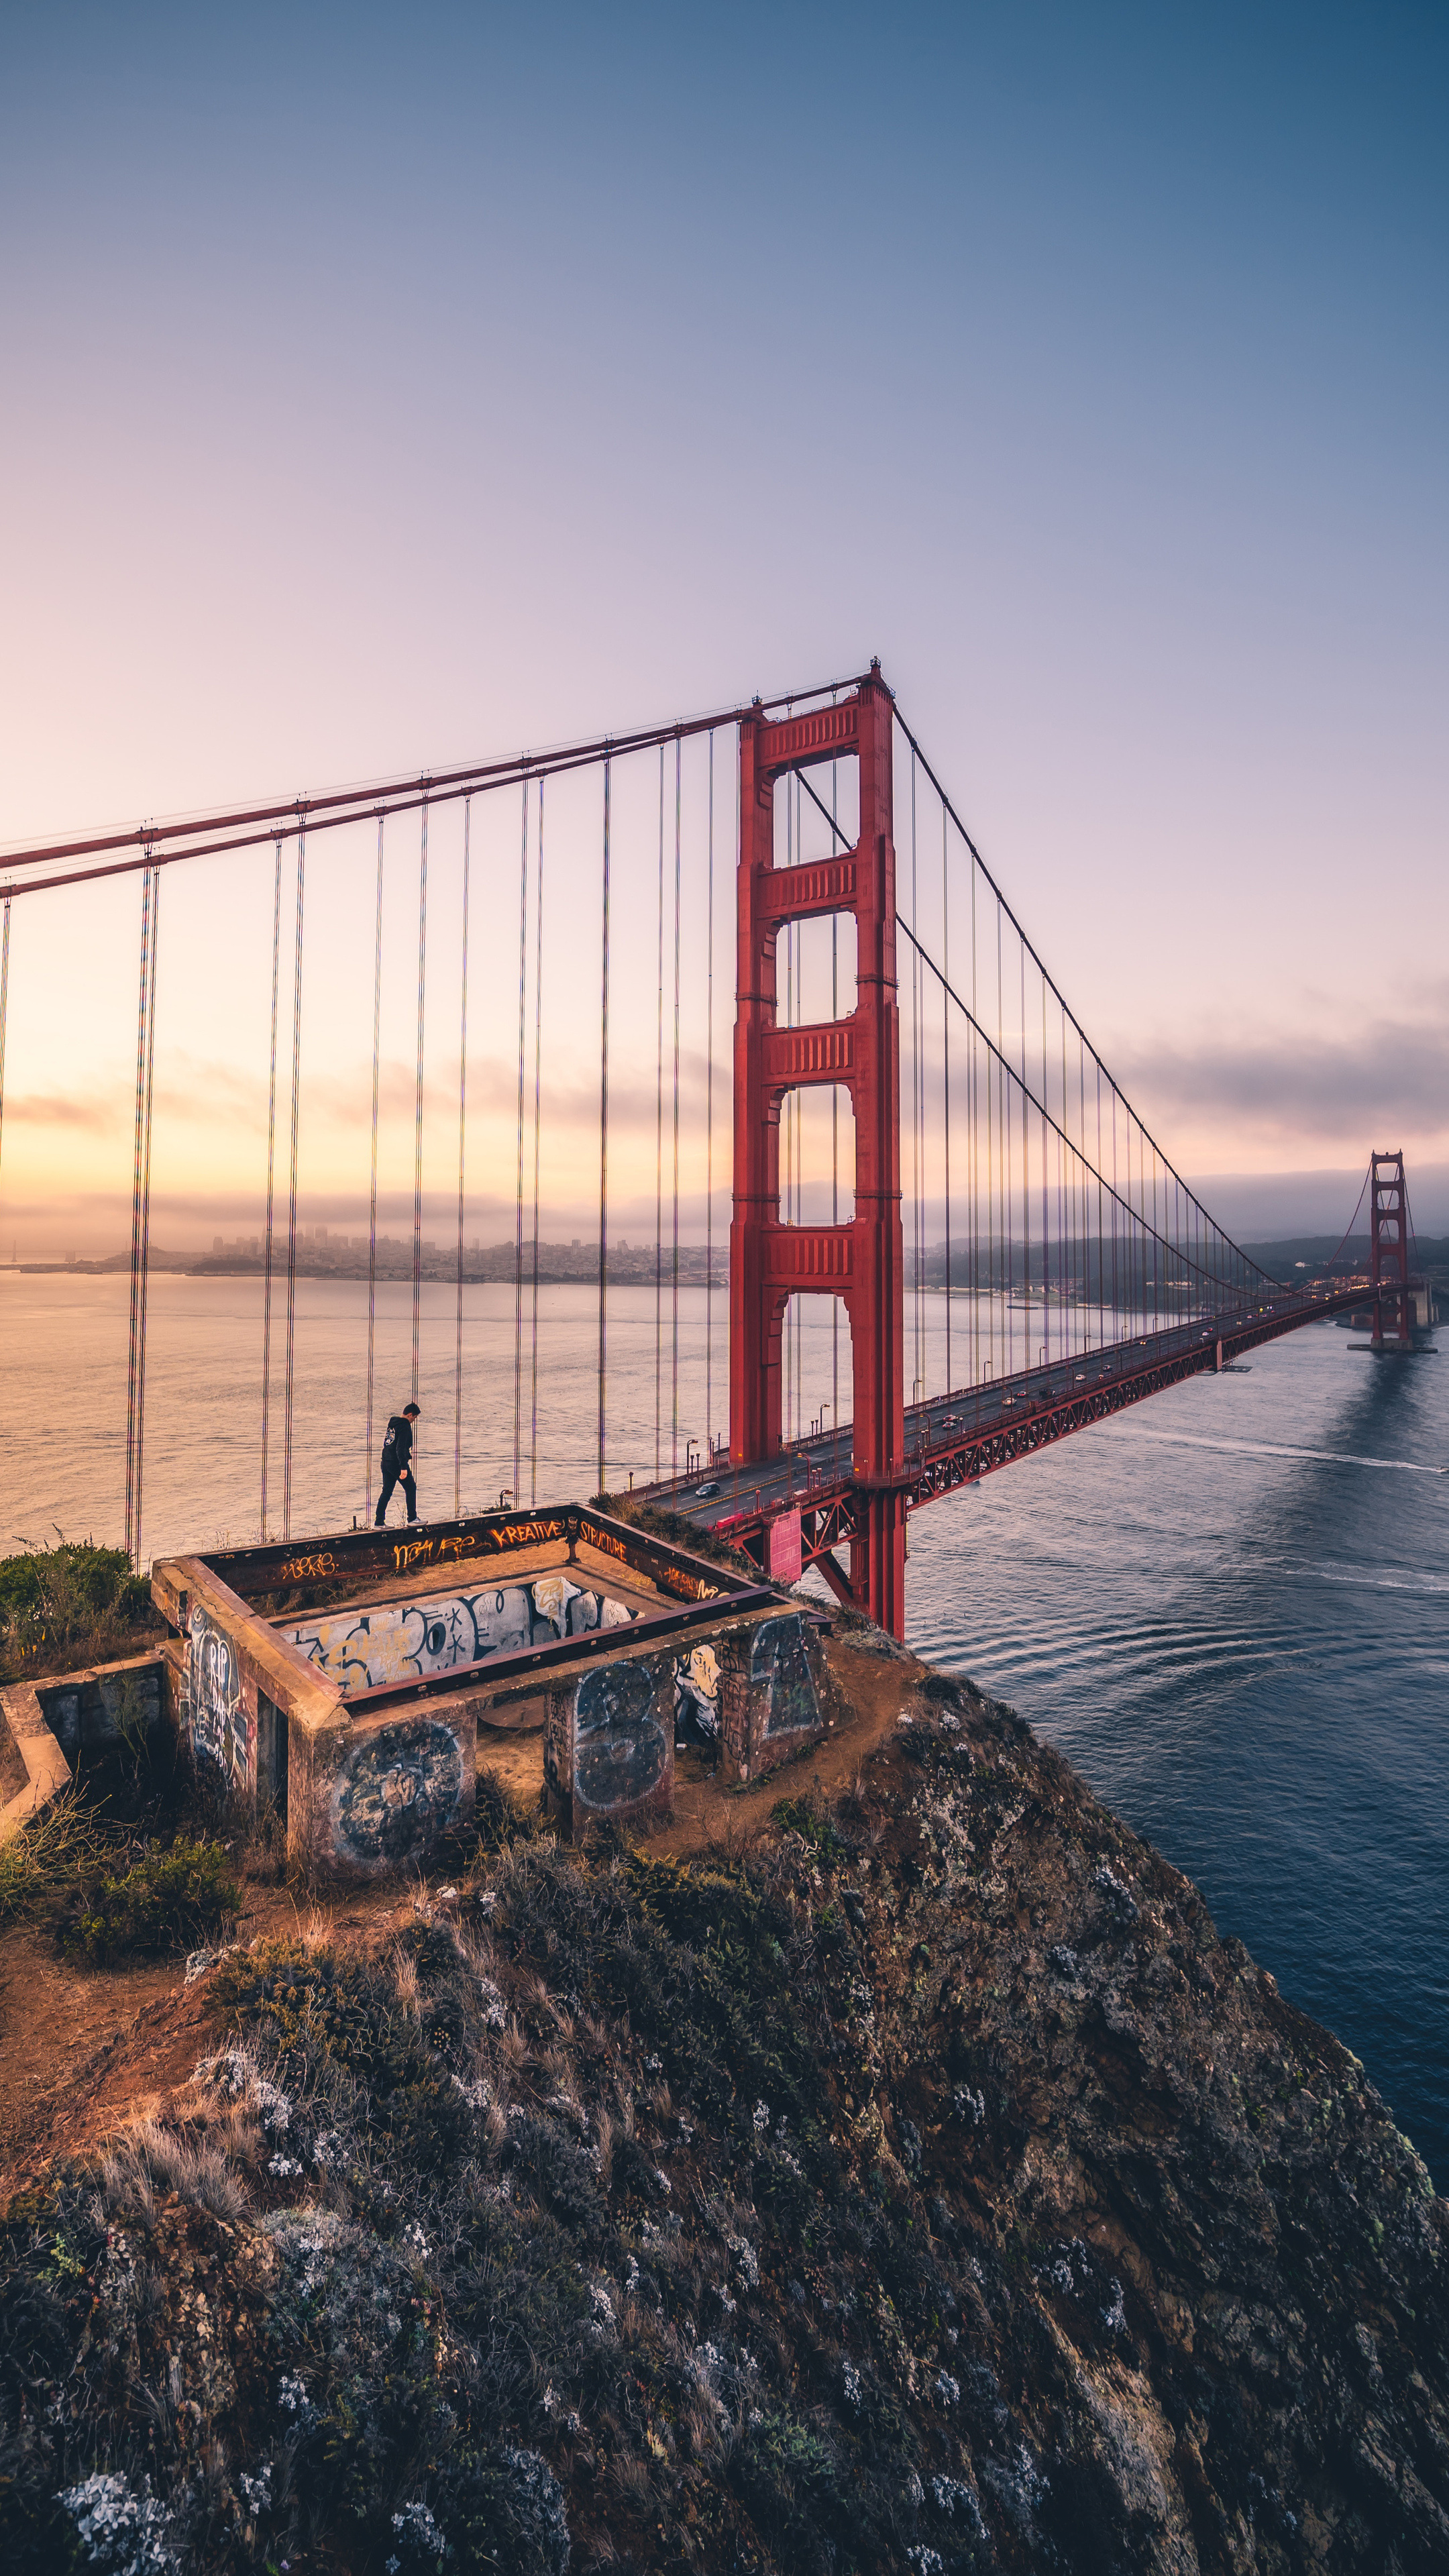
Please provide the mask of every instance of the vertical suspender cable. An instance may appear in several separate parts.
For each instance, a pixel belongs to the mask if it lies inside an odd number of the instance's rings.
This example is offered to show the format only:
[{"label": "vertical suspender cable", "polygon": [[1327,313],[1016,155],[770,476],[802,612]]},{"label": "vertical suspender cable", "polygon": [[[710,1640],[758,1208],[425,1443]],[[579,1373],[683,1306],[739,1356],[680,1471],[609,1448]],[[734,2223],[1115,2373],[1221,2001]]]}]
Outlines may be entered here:
[{"label": "vertical suspender cable", "polygon": [[679,1174],[680,1128],[681,958],[682,739],[676,735],[673,996],[673,1137],[671,1291],[671,1471],[678,1473],[679,1391]]},{"label": "vertical suspender cable", "polygon": [[600,1162],[598,1380],[598,1490],[606,1491],[607,1220],[609,983],[610,944],[610,822],[611,768],[607,752],[603,763],[603,813]]},{"label": "vertical suspender cable", "polygon": [[11,898],[7,893],[3,906],[3,927],[0,931],[0,1150],[3,1150],[3,1121],[6,1027],[8,1011],[8,993],[11,917]]},{"label": "vertical suspender cable", "polygon": [[[839,1139],[839,1086],[837,1082],[831,1086],[831,1146],[832,1168],[831,1219],[833,1227],[839,1223],[838,1143]],[[838,1427],[840,1298],[836,1295],[831,1298],[832,1334],[832,1432]],[[831,1017],[834,1022],[839,1015],[838,974],[838,914],[831,914]],[[833,859],[838,839],[838,761],[831,759],[831,803],[832,837],[830,853]],[[836,702],[836,692],[832,690],[832,707]]]},{"label": "vertical suspender cable", "polygon": [[421,810],[419,888],[419,927],[415,1103],[411,1377],[412,1401],[419,1402],[420,1358],[420,1308],[421,1304],[423,1133],[425,1004],[428,867],[428,804],[425,792]]},{"label": "vertical suspender cable", "polygon": [[468,967],[471,837],[471,799],[464,797],[460,1002],[458,1199],[455,1332],[455,1448],[454,1517],[461,1515],[461,1445],[465,1183]]},{"label": "vertical suspender cable", "polygon": [[522,796],[519,934],[517,1132],[515,1218],[515,1350],[514,1355],[513,1500],[517,1504],[521,1484],[524,1134],[525,1122],[527,910],[528,882],[528,781],[524,778]]},{"label": "vertical suspender cable", "polygon": [[1049,1136],[1047,1125],[1047,976],[1038,976],[1042,989],[1042,1349],[1047,1360],[1052,1357],[1052,1277],[1047,1260],[1047,1237],[1052,1229],[1052,1217],[1048,1214],[1052,1205],[1052,1186],[1047,1168],[1047,1143]]},{"label": "vertical suspender cable", "polygon": [[[383,937],[384,818],[378,815],[375,921],[374,1000],[370,1150],[369,1244],[365,1453],[365,1518],[372,1520],[373,1432],[375,1388],[375,1335],[380,1059],[380,1015]],[[276,958],[274,943],[273,1006],[273,1095],[275,1077]],[[280,843],[278,851],[278,927],[280,900]],[[268,1259],[270,1264],[270,1146],[269,1142],[269,1234]]]},{"label": "vertical suspender cable", "polygon": [[[712,1464],[714,1449],[712,1422],[712,1312],[713,1288],[712,1239],[713,1103],[714,1056],[713,1049],[714,844],[714,733],[712,728],[708,738],[707,878],[707,929],[706,952],[707,1012],[706,1127],[706,1467]],[[0,1028],[0,1085],[3,1085],[3,1028]],[[4,1089],[0,1088],[0,1107]]]},{"label": "vertical suspender cable", "polygon": [[541,1028],[543,952],[544,846],[544,816],[545,780],[540,778],[538,796],[538,851],[535,946],[535,991],[533,1151],[531,1370],[530,1502],[537,1503],[538,1418],[538,1321],[541,1136]]},{"label": "vertical suspender cable", "polygon": [[1019,929],[1016,935],[1016,965],[1018,969],[1021,1015],[1021,1302],[1026,1310],[1026,1320],[1021,1326],[1026,1344],[1026,1369],[1031,1365],[1031,1109],[1026,1098],[1026,940]]},{"label": "vertical suspender cable", "polygon": [[662,1086],[664,1002],[664,836],[665,757],[662,741],[659,747],[659,799],[657,925],[656,1178],[655,1353],[654,1473],[657,1481],[661,1469],[662,1376]]},{"label": "vertical suspender cable", "polygon": [[150,959],[152,871],[148,857],[142,872],[142,895],[133,1163],[132,1230],[128,1340],[128,1393],[125,1512],[125,1547],[129,1560],[136,1562],[135,1478],[140,1260],[140,1212]]},{"label": "vertical suspender cable", "polygon": [[[913,1337],[913,1369],[912,1402],[923,1396],[923,1335],[924,1319],[922,1271],[922,1131],[920,1110],[922,1076],[920,1015],[921,985],[919,951],[913,944],[911,959],[911,1061]],[[918,934],[917,797],[916,756],[912,748],[910,764],[911,926],[913,941]]]},{"label": "vertical suspender cable", "polygon": [[[382,816],[376,817],[376,925],[371,943],[371,1177],[366,1208],[366,1456],[364,1466],[364,1516],[371,1521],[371,1406],[376,1386],[376,1092],[379,1088],[382,1040]],[[276,943],[274,939],[271,960],[271,1086],[276,1104]],[[266,1170],[266,1207],[268,1275],[271,1279],[271,1144],[269,1140]],[[276,920],[281,928],[281,844],[276,845]]]},{"label": "vertical suspender cable", "polygon": [[979,1020],[977,954],[977,870],[975,858],[971,853],[970,882],[972,981],[972,1017],[969,1100],[971,1169],[970,1186],[971,1224],[970,1282],[971,1292],[970,1360],[972,1384],[980,1384],[979,1300],[980,1296],[979,1259],[980,1142],[979,1129]]},{"label": "vertical suspender cable", "polygon": [[300,1018],[302,995],[305,871],[305,829],[298,833],[293,1011],[293,1038],[289,1182],[286,1336],[285,1345],[283,1496],[283,1539],[290,1540],[294,1401],[298,1163],[300,1090]]},{"label": "vertical suspender cable", "polygon": [[949,937],[949,890],[947,860],[947,817],[943,803],[942,817],[943,953],[944,1117],[944,1177],[946,1224],[945,1272],[946,1329],[945,1352],[947,1393],[953,1392],[952,1354],[951,1185],[950,1019],[947,980],[950,974]]},{"label": "vertical suspender cable", "polygon": [[[786,1301],[781,1339],[781,1397],[784,1401],[784,1437],[790,1441],[800,1426],[794,1416],[794,1354],[792,1348],[795,1301]],[[784,1191],[781,1195],[781,1214],[787,1227],[794,1222],[794,1123],[799,1105],[795,1092],[786,1092],[780,1128],[784,1128]],[[794,1029],[794,922],[786,922],[784,929],[784,1026]],[[792,780],[784,782],[784,864],[794,869],[794,805],[792,801]]]},{"label": "vertical suspender cable", "polygon": [[[264,1284],[260,1519],[259,1536],[264,1545],[268,1537],[267,1514],[270,1408],[270,1369],[273,1273],[274,1263],[274,1175],[281,896],[282,840],[279,836],[275,847],[274,928],[272,969]],[[374,1069],[374,1104],[376,1097],[376,1073]]]},{"label": "vertical suspender cable", "polygon": [[134,1501],[134,1557],[139,1569],[141,1548],[148,1282],[149,1278],[149,1218],[159,913],[159,868],[152,867],[150,970],[147,1024],[145,1102],[141,1208]]}]

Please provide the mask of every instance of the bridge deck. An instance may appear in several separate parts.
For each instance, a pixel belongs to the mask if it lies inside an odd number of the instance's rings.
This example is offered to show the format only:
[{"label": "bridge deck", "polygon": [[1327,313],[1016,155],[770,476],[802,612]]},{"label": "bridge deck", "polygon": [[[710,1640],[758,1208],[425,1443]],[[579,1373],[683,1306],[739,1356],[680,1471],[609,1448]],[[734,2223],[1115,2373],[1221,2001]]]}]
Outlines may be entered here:
[{"label": "bridge deck", "polygon": [[[1223,1363],[1287,1332],[1363,1306],[1369,1288],[1360,1280],[1330,1289],[1289,1290],[1204,1321],[1201,1317],[925,1401],[905,1412],[906,1458],[902,1481],[912,1509],[970,1483],[1192,1375],[1216,1370],[1220,1344]],[[746,1545],[774,1519],[801,1511],[804,1562],[819,1561],[850,1535],[848,1509],[855,1491],[850,1425],[786,1446],[775,1458],[753,1463],[731,1463],[635,1489],[637,1494]],[[700,1499],[701,1483],[718,1483],[718,1495]]]}]

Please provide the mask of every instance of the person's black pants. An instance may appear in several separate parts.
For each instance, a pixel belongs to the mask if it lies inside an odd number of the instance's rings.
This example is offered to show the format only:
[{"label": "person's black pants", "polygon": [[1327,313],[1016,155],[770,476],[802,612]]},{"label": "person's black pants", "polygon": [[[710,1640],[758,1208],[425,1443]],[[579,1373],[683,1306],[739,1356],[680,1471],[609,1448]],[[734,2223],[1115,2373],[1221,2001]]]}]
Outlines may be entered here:
[{"label": "person's black pants", "polygon": [[406,1502],[408,1522],[415,1522],[418,1516],[415,1478],[410,1468],[405,1468],[400,1473],[393,1471],[385,1474],[376,1514],[376,1525],[380,1526],[384,1523],[387,1507],[396,1485],[401,1482]]}]

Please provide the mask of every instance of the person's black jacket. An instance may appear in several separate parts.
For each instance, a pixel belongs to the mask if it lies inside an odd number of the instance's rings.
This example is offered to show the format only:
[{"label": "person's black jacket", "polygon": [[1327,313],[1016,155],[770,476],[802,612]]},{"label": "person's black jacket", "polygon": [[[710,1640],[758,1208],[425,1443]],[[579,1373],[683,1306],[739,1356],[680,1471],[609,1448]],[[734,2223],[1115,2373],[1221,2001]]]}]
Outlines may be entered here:
[{"label": "person's black jacket", "polygon": [[406,1416],[400,1415],[389,1418],[382,1449],[381,1463],[384,1474],[404,1475],[410,1471],[413,1440],[413,1425]]}]

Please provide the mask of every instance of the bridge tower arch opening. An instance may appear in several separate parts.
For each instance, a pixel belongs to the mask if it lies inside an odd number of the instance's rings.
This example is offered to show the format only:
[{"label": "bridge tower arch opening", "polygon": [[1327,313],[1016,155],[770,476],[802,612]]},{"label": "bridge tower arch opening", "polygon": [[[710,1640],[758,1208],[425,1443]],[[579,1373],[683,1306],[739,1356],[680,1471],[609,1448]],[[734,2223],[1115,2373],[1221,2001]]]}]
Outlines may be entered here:
[{"label": "bridge tower arch opening", "polygon": [[[776,1456],[782,1445],[782,1327],[792,1295],[838,1296],[849,1318],[853,1376],[851,1590],[874,1619],[897,1636],[903,1632],[907,1478],[904,1433],[904,1275],[899,1126],[900,1035],[897,984],[891,696],[875,664],[840,703],[776,721],[757,708],[744,717],[740,734],[740,840],[737,877],[737,1009],[734,1046],[734,1163],[730,1263],[730,1454],[740,1465]],[[854,1218],[838,1224],[790,1223],[781,1216],[779,1104],[790,1091],[832,1082],[848,1089],[855,1116]],[[855,917],[855,1008],[836,1019],[790,1027],[779,1024],[777,944],[785,924],[848,913]],[[857,763],[859,827],[855,844],[818,861],[780,868],[776,858],[776,785],[794,772],[852,759]]]}]

